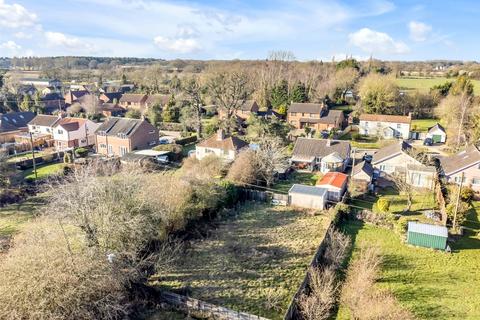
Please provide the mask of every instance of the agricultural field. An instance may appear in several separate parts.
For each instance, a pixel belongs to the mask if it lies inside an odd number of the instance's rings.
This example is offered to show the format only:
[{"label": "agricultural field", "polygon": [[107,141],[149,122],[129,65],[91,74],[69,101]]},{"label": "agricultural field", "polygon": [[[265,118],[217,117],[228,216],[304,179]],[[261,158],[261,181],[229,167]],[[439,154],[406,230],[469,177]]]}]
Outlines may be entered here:
[{"label": "agricultural field", "polygon": [[[480,255],[480,226],[475,230],[467,231],[463,238],[451,245],[453,252],[447,253],[430,249],[410,246],[401,242],[399,235],[388,229],[367,225],[357,221],[349,221],[343,225],[342,229],[352,237],[354,245],[353,258],[358,252],[359,244],[364,243],[375,245],[380,247],[383,257],[382,272],[378,285],[391,291],[401,305],[412,312],[418,319],[480,319],[480,313]],[[347,308],[341,305],[337,315],[337,319],[350,319]],[[472,209],[473,213],[471,218],[478,222],[478,211]]]},{"label": "agricultural field", "polygon": [[151,283],[169,290],[187,290],[191,297],[233,309],[273,319],[282,319],[296,291],[302,282],[309,264],[317,248],[324,236],[330,220],[326,215],[313,215],[283,207],[272,207],[265,205],[247,203],[235,217],[223,218],[219,225],[207,238],[193,241],[187,244],[185,253],[166,274],[158,275],[158,281]]},{"label": "agricultural field", "polygon": [[[409,78],[397,78],[396,81],[401,90],[410,91],[418,90],[420,92],[427,93],[433,86],[445,83],[447,81],[453,81],[456,79],[450,79],[442,77],[434,78],[423,78],[419,77],[415,78]],[[475,95],[480,95],[480,80],[471,80],[474,86]]]}]

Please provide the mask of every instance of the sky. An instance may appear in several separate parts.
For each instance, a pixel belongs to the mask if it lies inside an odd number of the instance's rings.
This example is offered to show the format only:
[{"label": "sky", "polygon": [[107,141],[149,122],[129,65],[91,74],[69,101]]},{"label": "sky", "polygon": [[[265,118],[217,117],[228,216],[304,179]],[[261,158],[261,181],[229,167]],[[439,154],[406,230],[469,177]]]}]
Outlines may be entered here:
[{"label": "sky", "polygon": [[476,60],[480,49],[478,31],[480,27],[480,2],[460,0],[402,1],[372,0],[359,1],[289,0],[242,1],[236,0],[171,1],[155,0],[0,0],[0,56],[58,56],[63,55],[136,57],[174,59],[266,59],[271,51],[291,51],[298,60],[343,60],[347,55],[362,60],[372,57],[384,60],[432,60],[437,59]]}]

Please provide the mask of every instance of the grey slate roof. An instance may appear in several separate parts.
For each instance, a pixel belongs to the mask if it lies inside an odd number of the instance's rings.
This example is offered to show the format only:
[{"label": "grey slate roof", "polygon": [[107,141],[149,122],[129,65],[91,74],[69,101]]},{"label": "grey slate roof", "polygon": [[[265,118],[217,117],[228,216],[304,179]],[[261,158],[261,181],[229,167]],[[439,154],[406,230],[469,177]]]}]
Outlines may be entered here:
[{"label": "grey slate roof", "polygon": [[137,119],[125,118],[111,117],[100,125],[96,131],[97,134],[105,135],[110,136],[124,135],[127,137],[131,136],[140,126],[145,120]]},{"label": "grey slate roof", "polygon": [[327,188],[321,188],[313,186],[309,186],[300,184],[294,184],[290,189],[288,193],[303,194],[317,196],[325,196],[327,192]]},{"label": "grey slate roof", "polygon": [[348,141],[336,140],[330,140],[330,146],[328,146],[328,140],[323,139],[298,138],[295,143],[294,149],[293,150],[292,157],[302,158],[315,157],[324,157],[336,151],[344,160],[350,156],[350,144]]},{"label": "grey slate roof", "polygon": [[343,111],[339,110],[328,110],[319,118],[301,118],[300,120],[301,122],[316,123],[333,124],[337,123],[338,119],[343,116]]},{"label": "grey slate roof", "polygon": [[449,157],[443,158],[441,160],[441,165],[445,174],[448,175],[455,173],[480,162],[480,152],[475,145],[470,145],[467,149]]},{"label": "grey slate roof", "polygon": [[369,177],[373,176],[374,170],[372,165],[371,164],[371,163],[364,161],[361,162],[355,165],[354,169],[353,167],[352,175],[355,175],[362,171],[366,173]]},{"label": "grey slate roof", "polygon": [[410,145],[404,141],[394,143],[380,149],[375,153],[373,157],[372,164],[375,164],[385,160],[396,156],[402,153],[412,149],[411,145]]},{"label": "grey slate roof", "polygon": [[34,125],[52,127],[59,119],[59,117],[58,116],[46,115],[37,115],[36,117],[31,120],[28,124],[30,125]]},{"label": "grey slate roof", "polygon": [[121,99],[121,98],[123,94],[122,92],[110,92],[108,93],[103,93],[103,95],[107,97],[110,100],[107,102],[113,102],[116,98],[117,102]]},{"label": "grey slate roof", "polygon": [[252,111],[252,110],[256,105],[258,109],[258,106],[255,100],[246,100],[242,105],[240,108],[241,111]]},{"label": "grey slate roof", "polygon": [[13,113],[0,114],[0,132],[4,132],[16,130],[27,127],[28,123],[35,117],[35,113],[31,112],[11,112]]},{"label": "grey slate roof", "polygon": [[408,223],[408,232],[413,232],[423,234],[438,236],[447,238],[448,236],[448,229],[444,226],[428,224],[420,223],[412,221],[411,221],[409,222]]},{"label": "grey slate roof", "polygon": [[438,129],[445,133],[446,132],[443,126],[438,123],[435,124],[435,125],[429,128],[428,127],[428,132],[429,132],[433,129],[439,128]]},{"label": "grey slate roof", "polygon": [[288,112],[309,113],[320,113],[323,108],[324,105],[321,103],[292,103],[288,109]]}]

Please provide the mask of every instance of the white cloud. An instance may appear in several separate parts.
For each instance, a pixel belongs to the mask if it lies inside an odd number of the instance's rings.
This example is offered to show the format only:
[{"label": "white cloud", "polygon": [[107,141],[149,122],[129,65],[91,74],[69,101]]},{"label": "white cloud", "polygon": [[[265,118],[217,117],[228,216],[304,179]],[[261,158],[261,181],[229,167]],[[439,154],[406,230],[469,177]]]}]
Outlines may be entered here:
[{"label": "white cloud", "polygon": [[10,41],[5,42],[0,44],[0,49],[4,49],[12,51],[16,51],[15,52],[21,49],[21,46],[16,43],[15,42],[10,40]]},{"label": "white cloud", "polygon": [[410,33],[410,37],[413,41],[420,42],[426,41],[428,37],[432,30],[431,26],[424,23],[415,21],[411,21],[408,25],[409,31]]},{"label": "white cloud", "polygon": [[13,35],[18,39],[30,39],[34,36],[31,33],[29,34],[25,32],[19,31],[21,32],[17,32]]},{"label": "white cloud", "polygon": [[184,54],[196,52],[202,49],[197,40],[193,38],[171,38],[158,36],[154,38],[154,43],[163,50],[176,53]]},{"label": "white cloud", "polygon": [[62,33],[58,32],[47,31],[45,33],[45,37],[49,46],[54,47],[60,47],[72,52],[89,53],[93,53],[96,51],[94,46],[87,42],[78,38],[71,36],[66,35]]},{"label": "white cloud", "polygon": [[396,41],[390,36],[386,33],[380,32],[367,28],[363,28],[353,33],[349,34],[350,43],[359,48],[365,52],[372,54],[404,54],[410,51],[409,47],[402,41]]},{"label": "white cloud", "polygon": [[26,8],[16,3],[12,4],[8,4],[3,1],[5,0],[0,0],[0,27],[15,28],[30,27],[34,25],[37,19],[37,15],[28,11]]}]

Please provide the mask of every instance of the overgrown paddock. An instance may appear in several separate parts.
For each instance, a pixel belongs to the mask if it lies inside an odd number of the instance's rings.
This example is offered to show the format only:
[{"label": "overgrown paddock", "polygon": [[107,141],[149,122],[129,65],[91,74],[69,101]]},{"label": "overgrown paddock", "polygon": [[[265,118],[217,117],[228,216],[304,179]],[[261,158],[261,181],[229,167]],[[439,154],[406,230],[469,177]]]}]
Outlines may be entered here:
[{"label": "overgrown paddock", "polygon": [[325,215],[314,215],[284,207],[271,207],[247,202],[237,215],[221,218],[217,229],[212,231],[211,235],[205,238],[188,242],[184,253],[171,271],[155,279],[152,284],[171,290],[177,290],[199,299],[238,310],[273,319],[282,318],[291,301],[292,297],[302,282],[310,262],[329,225],[330,218]]}]

